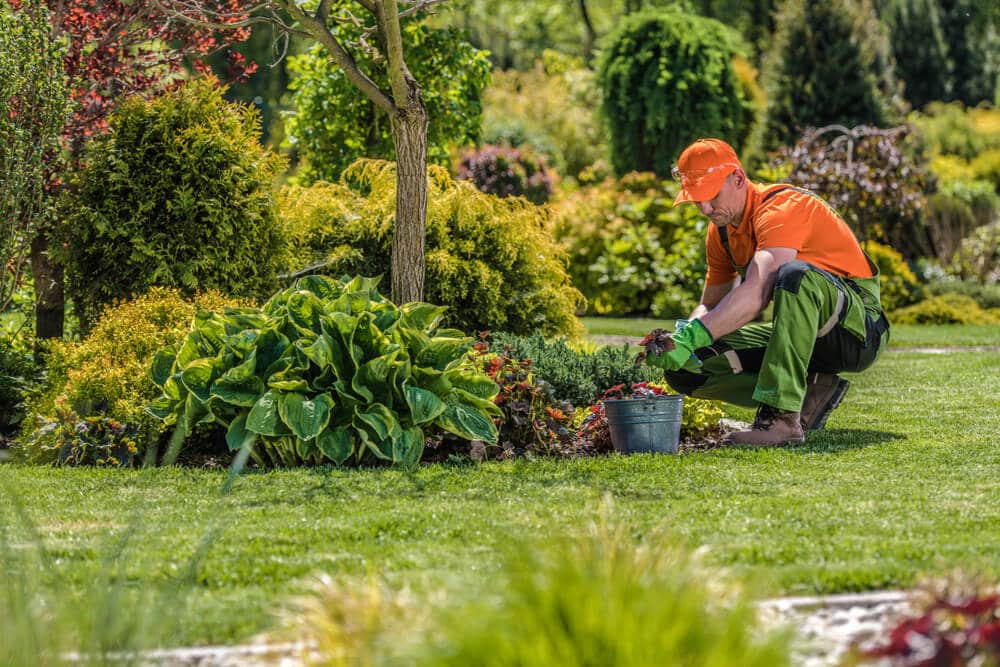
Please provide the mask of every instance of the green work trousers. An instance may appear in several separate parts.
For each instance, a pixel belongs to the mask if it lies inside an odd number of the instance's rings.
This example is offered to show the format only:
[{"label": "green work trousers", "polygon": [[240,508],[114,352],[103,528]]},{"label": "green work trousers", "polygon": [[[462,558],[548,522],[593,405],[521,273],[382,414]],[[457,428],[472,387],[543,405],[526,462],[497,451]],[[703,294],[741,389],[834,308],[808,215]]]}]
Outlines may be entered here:
[{"label": "green work trousers", "polygon": [[749,324],[694,352],[703,363],[697,373],[684,370],[665,373],[668,383],[677,391],[694,397],[719,400],[752,407],[762,403],[785,411],[800,412],[810,373],[856,372],[869,368],[888,341],[888,323],[878,304],[877,274],[874,280],[874,296],[858,285],[859,281],[838,277],[800,260],[785,263],[778,272],[772,297],[774,304],[772,322]]}]

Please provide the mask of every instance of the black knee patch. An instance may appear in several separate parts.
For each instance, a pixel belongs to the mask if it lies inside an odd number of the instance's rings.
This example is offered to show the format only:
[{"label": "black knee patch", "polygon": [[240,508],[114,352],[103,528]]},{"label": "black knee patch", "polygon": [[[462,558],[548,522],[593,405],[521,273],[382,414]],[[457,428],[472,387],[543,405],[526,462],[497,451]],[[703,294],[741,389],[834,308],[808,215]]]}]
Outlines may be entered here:
[{"label": "black knee patch", "polygon": [[802,280],[806,273],[811,270],[816,270],[816,267],[802,260],[792,260],[782,265],[778,270],[775,285],[775,289],[780,289],[793,294],[797,294]]},{"label": "black knee patch", "polygon": [[675,391],[682,394],[690,396],[693,392],[704,384],[708,380],[707,376],[686,371],[681,370],[677,371],[665,371],[665,379],[669,386]]}]

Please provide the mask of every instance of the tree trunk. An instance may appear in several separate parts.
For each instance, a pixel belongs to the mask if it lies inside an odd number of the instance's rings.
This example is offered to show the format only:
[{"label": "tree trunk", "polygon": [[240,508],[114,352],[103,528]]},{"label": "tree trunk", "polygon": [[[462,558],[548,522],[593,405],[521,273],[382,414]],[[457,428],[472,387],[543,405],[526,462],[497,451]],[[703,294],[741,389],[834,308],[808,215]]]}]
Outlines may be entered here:
[{"label": "tree trunk", "polygon": [[391,269],[392,273],[391,298],[397,304],[423,300],[425,228],[427,202],[427,138],[428,118],[419,87],[411,78],[407,83],[410,90],[410,103],[393,115],[391,128],[397,159],[397,183],[396,216],[392,246]]},{"label": "tree trunk", "polygon": [[48,251],[49,240],[47,231],[39,230],[31,242],[31,261],[36,299],[35,313],[36,319],[35,337],[39,340],[53,338],[61,338],[64,332],[64,311],[63,268],[51,258]]}]

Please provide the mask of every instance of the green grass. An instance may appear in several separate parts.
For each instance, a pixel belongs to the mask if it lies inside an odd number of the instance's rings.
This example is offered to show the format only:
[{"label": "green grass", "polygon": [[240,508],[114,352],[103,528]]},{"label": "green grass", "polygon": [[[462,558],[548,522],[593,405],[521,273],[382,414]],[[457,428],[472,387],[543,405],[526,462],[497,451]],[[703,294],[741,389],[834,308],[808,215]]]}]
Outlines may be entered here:
[{"label": "green grass", "polygon": [[[892,325],[891,330],[890,347],[912,347],[921,346],[940,347],[963,346],[1000,346],[1000,327],[993,325]],[[630,336],[641,337],[654,328],[672,329],[675,321],[646,318],[585,317],[581,319],[589,336]]]},{"label": "green grass", "polygon": [[763,451],[724,449],[680,456],[617,456],[570,461],[521,461],[469,466],[426,466],[411,474],[395,470],[340,471],[328,468],[249,473],[237,481],[230,497],[217,494],[225,473],[211,470],[167,469],[137,472],[0,466],[0,520],[8,519],[13,498],[25,505],[54,561],[45,580],[75,595],[93,579],[116,535],[141,516],[126,575],[135,588],[157,590],[185,567],[203,536],[219,528],[173,640],[177,644],[235,642],[267,627],[278,603],[304,587],[307,576],[320,570],[361,582],[374,572],[393,585],[409,585],[417,596],[443,590],[457,596],[474,596],[499,567],[502,552],[510,543],[528,543],[575,532],[597,515],[604,494],[612,495],[618,519],[637,537],[664,525],[679,543],[708,548],[708,560],[751,579],[768,594],[858,591],[911,585],[919,576],[961,567],[1000,576],[1000,352],[935,355],[901,351],[882,358],[870,371],[853,377],[851,391],[824,431],[810,435],[805,446]]}]

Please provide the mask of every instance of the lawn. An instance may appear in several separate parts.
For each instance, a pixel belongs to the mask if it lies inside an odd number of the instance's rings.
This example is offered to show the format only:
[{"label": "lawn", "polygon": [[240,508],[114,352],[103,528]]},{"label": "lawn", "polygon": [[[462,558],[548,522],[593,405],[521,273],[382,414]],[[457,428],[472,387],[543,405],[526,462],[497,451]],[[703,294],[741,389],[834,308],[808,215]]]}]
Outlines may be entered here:
[{"label": "lawn", "polygon": [[[594,518],[606,494],[613,499],[615,515],[637,536],[663,526],[680,542],[708,548],[709,560],[757,583],[767,595],[853,591],[910,586],[919,576],[961,567],[1000,578],[1000,351],[945,354],[893,351],[865,373],[852,377],[852,389],[823,432],[811,434],[804,446],[762,451],[723,449],[677,456],[602,457],[596,459],[425,466],[413,474],[387,469],[344,471],[328,468],[247,473],[237,481],[230,496],[218,496],[226,473],[217,470],[167,469],[133,472],[0,466],[0,517],[7,521],[16,502],[25,506],[53,559],[44,576],[52,584],[79,591],[107,562],[113,538],[132,525],[138,532],[124,553],[133,586],[155,590],[185,565],[204,538],[211,544],[175,642],[182,644],[236,642],[269,626],[273,609],[321,570],[360,581],[375,572],[397,586],[409,585],[418,596],[442,590],[455,596],[474,596],[498,565],[505,548],[577,530]],[[1000,335],[973,326],[904,335],[909,344],[998,345]]]}]

